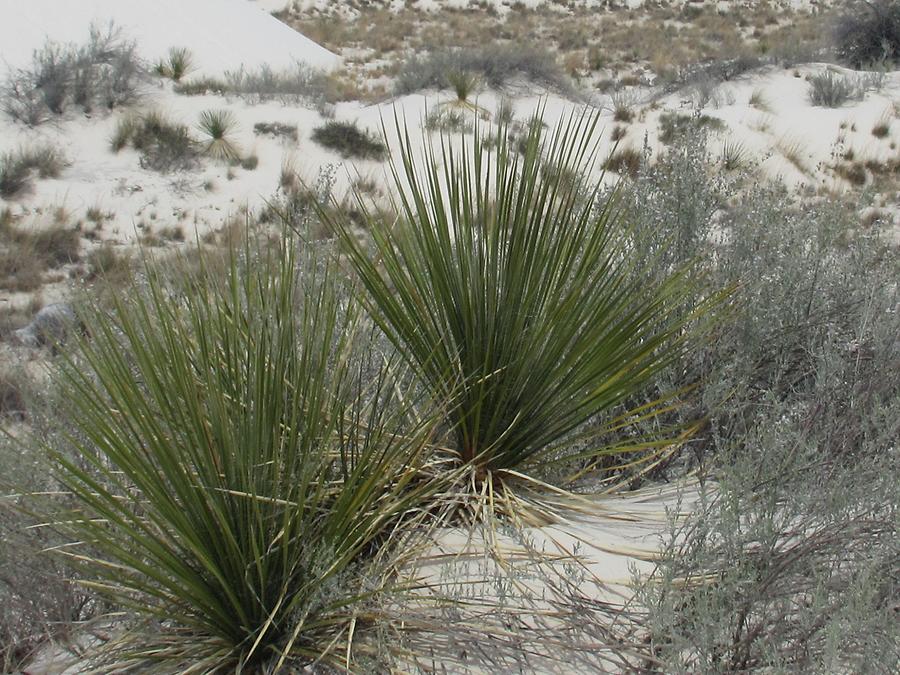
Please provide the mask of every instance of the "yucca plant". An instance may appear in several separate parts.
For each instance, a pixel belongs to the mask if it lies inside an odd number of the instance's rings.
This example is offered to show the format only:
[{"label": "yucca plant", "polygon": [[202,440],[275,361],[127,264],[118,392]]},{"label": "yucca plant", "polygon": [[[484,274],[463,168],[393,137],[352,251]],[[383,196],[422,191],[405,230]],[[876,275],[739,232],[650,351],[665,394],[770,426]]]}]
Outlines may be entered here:
[{"label": "yucca plant", "polygon": [[485,109],[470,101],[469,98],[479,85],[480,81],[478,75],[470,71],[464,70],[452,70],[445,75],[446,82],[456,95],[456,100],[447,102],[445,105],[468,109],[485,117],[489,117],[489,112]]},{"label": "yucca plant", "polygon": [[174,47],[169,50],[167,58],[160,60],[154,68],[154,72],[159,76],[169,78],[176,82],[180,82],[184,77],[194,69],[193,55],[190,50],[184,47]]},{"label": "yucca plant", "polygon": [[388,583],[382,569],[396,552],[389,530],[405,520],[429,488],[414,469],[426,435],[420,428],[397,434],[392,423],[403,414],[390,403],[386,377],[355,375],[351,363],[356,309],[336,292],[330,270],[320,271],[311,255],[299,260],[291,240],[266,250],[245,246],[246,256],[232,255],[221,277],[203,262],[180,286],[167,285],[153,267],[147,271],[148,291],[137,289],[108,312],[88,310],[92,333],[60,369],[63,398],[72,401],[70,447],[48,449],[73,507],[56,512],[48,521],[72,540],[59,551],[76,565],[83,582],[145,621],[107,647],[106,672],[129,667],[155,672],[255,672],[290,661],[322,661],[353,670],[360,637],[372,622],[371,599]]},{"label": "yucca plant", "polygon": [[201,112],[198,126],[200,131],[207,135],[210,139],[205,143],[204,152],[215,160],[236,161],[240,160],[240,151],[231,138],[237,126],[237,117],[229,110],[208,110]]},{"label": "yucca plant", "polygon": [[[715,299],[696,298],[686,270],[673,270],[664,281],[651,281],[629,254],[629,229],[616,210],[616,198],[599,201],[600,181],[593,175],[598,143],[598,116],[582,112],[563,120],[548,138],[541,123],[532,124],[522,149],[502,129],[492,141],[477,127],[473,144],[458,148],[445,136],[438,151],[427,142],[421,156],[398,119],[399,161],[392,166],[399,218],[390,224],[364,214],[376,255],[360,242],[350,220],[323,211],[321,215],[339,233],[364,290],[368,310],[435,399],[448,402],[446,421],[455,433],[455,460],[469,472],[471,489],[499,500],[517,482],[520,495],[541,484],[538,478],[554,474],[563,486],[578,476],[580,467],[615,457],[614,466],[651,461],[685,433],[683,429],[652,438],[630,438],[623,434],[631,422],[655,416],[672,403],[667,393],[637,408],[625,405],[689,349]],[[357,211],[366,214],[365,201],[359,198]]]}]

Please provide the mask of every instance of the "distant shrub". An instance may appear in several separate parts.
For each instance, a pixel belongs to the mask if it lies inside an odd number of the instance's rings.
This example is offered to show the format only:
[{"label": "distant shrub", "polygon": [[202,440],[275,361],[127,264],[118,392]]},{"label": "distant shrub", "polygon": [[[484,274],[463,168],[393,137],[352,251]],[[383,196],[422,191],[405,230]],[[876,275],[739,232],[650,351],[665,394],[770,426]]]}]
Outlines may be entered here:
[{"label": "distant shrub", "polygon": [[222,79],[207,78],[178,84],[174,87],[176,92],[185,95],[203,95],[209,93],[232,94],[250,98],[254,100],[278,100],[283,102],[304,103],[318,108],[325,104],[328,87],[328,76],[323,72],[302,64],[298,64],[290,69],[277,71],[266,65],[254,70],[227,71]]},{"label": "distant shrub", "polygon": [[293,125],[276,122],[269,123],[263,122],[254,124],[254,133],[261,135],[267,135],[287,138],[293,141],[297,141],[298,137],[297,126]]},{"label": "distant shrub", "polygon": [[7,80],[2,96],[4,109],[14,119],[34,127],[53,116],[63,115],[72,104],[87,112],[100,108],[111,109],[134,100],[138,94],[137,89],[146,72],[138,59],[133,43],[123,40],[118,30],[111,26],[104,33],[95,27],[91,28],[89,41],[83,46],[65,46],[49,42],[34,54],[31,67],[15,71]]},{"label": "distant shrub", "polygon": [[477,48],[433,51],[423,57],[414,57],[401,65],[395,81],[394,89],[397,94],[407,94],[424,89],[445,87],[448,73],[467,73],[480,76],[488,86],[499,89],[516,79],[524,79],[564,93],[572,93],[573,89],[568,78],[551,53],[543,49],[510,45],[491,45]]},{"label": "distant shrub", "polygon": [[641,151],[635,148],[619,148],[612,153],[602,165],[605,170],[614,172],[624,176],[635,177],[640,169],[643,159]]},{"label": "distant shrub", "polygon": [[833,36],[837,53],[842,60],[857,69],[872,64],[885,61],[896,62],[900,56],[900,3],[896,0],[873,0],[850,2],[846,11],[838,17],[834,25]]},{"label": "distant shrub", "polygon": [[659,118],[660,129],[659,140],[665,144],[671,144],[689,134],[695,134],[702,129],[719,130],[724,128],[725,124],[720,119],[703,114],[696,113],[692,115],[681,114],[676,112],[665,112]]},{"label": "distant shrub", "polygon": [[165,171],[190,168],[195,165],[198,155],[197,145],[186,125],[170,121],[158,112],[152,111],[144,114],[126,117],[120,120],[110,141],[112,150],[118,152],[129,144],[142,155],[141,166],[158,171]]},{"label": "distant shrub", "polygon": [[22,370],[14,371],[5,369],[0,371],[0,421],[4,418],[10,418],[21,421],[25,419],[26,413],[26,404],[25,400],[27,389],[31,383]]},{"label": "distant shrub", "polygon": [[365,159],[383,159],[386,149],[384,143],[361,129],[354,123],[331,121],[313,130],[312,139],[322,146],[335,151],[345,158],[351,157]]},{"label": "distant shrub", "polygon": [[842,106],[850,99],[857,96],[858,88],[848,76],[840,76],[829,70],[813,75],[809,79],[810,88],[808,96],[810,101],[813,105],[834,108]]}]

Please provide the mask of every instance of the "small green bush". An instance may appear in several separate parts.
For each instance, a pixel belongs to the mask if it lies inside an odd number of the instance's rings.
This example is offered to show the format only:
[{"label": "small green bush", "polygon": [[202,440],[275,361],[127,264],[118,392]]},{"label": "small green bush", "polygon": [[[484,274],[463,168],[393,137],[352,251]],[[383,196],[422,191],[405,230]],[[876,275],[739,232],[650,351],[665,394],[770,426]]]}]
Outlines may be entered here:
[{"label": "small green bush", "polygon": [[349,157],[380,160],[385,156],[386,147],[382,141],[363,131],[354,123],[331,121],[314,129],[312,133],[312,139],[320,145],[337,152],[343,157]]}]

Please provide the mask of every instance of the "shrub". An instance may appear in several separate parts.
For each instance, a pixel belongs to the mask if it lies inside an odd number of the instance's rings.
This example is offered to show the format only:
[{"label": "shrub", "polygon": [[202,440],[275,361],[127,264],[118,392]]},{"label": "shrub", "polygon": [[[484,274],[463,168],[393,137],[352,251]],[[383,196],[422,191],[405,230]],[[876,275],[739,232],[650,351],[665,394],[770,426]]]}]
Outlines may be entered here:
[{"label": "shrub", "polygon": [[665,144],[672,144],[680,137],[691,133],[695,133],[700,129],[707,129],[716,130],[723,129],[725,125],[720,119],[703,114],[696,113],[692,115],[681,114],[673,112],[666,112],[659,117],[660,128],[659,141]]},{"label": "shrub", "polygon": [[[686,394],[679,416],[690,410],[709,421],[667,471],[680,475],[699,464],[711,478],[687,519],[672,523],[657,576],[642,583],[638,599],[650,614],[642,621],[651,651],[646,662],[659,672],[887,672],[896,664],[896,585],[898,480],[895,459],[900,388],[893,373],[900,357],[896,247],[872,230],[860,231],[854,200],[812,200],[799,207],[783,185],[747,186],[740,174],[709,174],[703,138],[694,133],[679,140],[655,165],[644,167],[624,197],[638,243],[654,242],[642,259],[662,277],[674,266],[699,257],[700,281],[711,289],[738,282],[730,321],[718,326],[715,338],[661,375],[661,382]],[[655,386],[631,404],[658,396]]]},{"label": "shrub", "polygon": [[421,447],[434,429],[397,426],[409,413],[396,404],[386,373],[368,370],[369,360],[354,357],[355,308],[337,292],[332,275],[308,248],[299,258],[297,242],[286,236],[277,243],[247,244],[232,253],[221,277],[199,249],[200,264],[175,274],[147,268],[147,291],[136,288],[109,310],[86,310],[93,334],[56,373],[74,430],[68,447],[48,448],[60,480],[73,497],[72,504],[51,502],[49,520],[72,544],[58,549],[96,590],[147,623],[104,646],[104,668],[177,670],[186,666],[209,672],[228,669],[279,670],[282,666],[315,663],[357,669],[357,648],[372,623],[359,620],[362,607],[383,591],[401,551],[399,534],[433,488],[415,479]]},{"label": "shrub", "polygon": [[430,110],[426,116],[425,123],[425,127],[430,131],[441,131],[459,133],[470,133],[473,129],[474,117],[472,112],[464,109],[456,109],[442,106],[438,108]]},{"label": "shrub", "polygon": [[0,156],[0,196],[6,199],[13,197],[26,189],[30,184],[31,172],[27,162],[23,160],[21,154],[15,154],[10,152]]},{"label": "shrub", "polygon": [[492,45],[487,47],[434,51],[423,57],[414,57],[401,65],[394,84],[395,93],[402,95],[430,88],[442,88],[446,86],[447,73],[460,72],[479,75],[488,86],[499,89],[519,78],[528,80],[567,94],[574,93],[571,83],[550,52],[542,49],[509,45]]},{"label": "shrub", "polygon": [[301,102],[317,107],[324,105],[328,86],[328,76],[323,72],[298,63],[293,69],[277,71],[265,65],[256,70],[243,70],[226,72],[223,79],[206,79],[175,85],[175,92],[186,95],[203,95],[208,93],[233,94],[260,100],[269,100],[273,99],[291,103]]},{"label": "shrub", "polygon": [[864,2],[857,1],[850,4],[847,11],[838,17],[835,24],[833,35],[837,52],[840,58],[856,69],[869,65],[885,61],[896,61],[900,55],[900,3],[895,0],[875,0]]},{"label": "shrub", "polygon": [[312,133],[312,139],[322,146],[337,152],[343,157],[352,157],[366,159],[382,159],[386,151],[386,147],[382,141],[361,130],[355,123],[329,121],[325,125],[315,128]]},{"label": "shrub", "polygon": [[108,281],[126,282],[130,280],[132,267],[131,256],[118,250],[111,244],[107,242],[93,249],[86,257],[86,276],[89,281],[100,279]]},{"label": "shrub", "polygon": [[[401,141],[395,188],[399,193],[400,216],[387,222],[362,214],[376,251],[373,259],[347,220],[321,209],[321,215],[339,234],[366,292],[367,304],[376,321],[436,401],[445,402],[447,421],[456,438],[452,458],[469,473],[468,488],[491,497],[496,508],[519,510],[506,488],[528,477],[555,475],[564,484],[577,472],[575,457],[594,463],[602,456],[649,447],[633,439],[611,449],[598,440],[628,417],[608,418],[587,432],[583,423],[609,410],[678,355],[692,340],[687,317],[706,308],[703,302],[681,314],[695,299],[679,272],[653,286],[629,274],[631,267],[622,236],[624,229],[608,202],[596,210],[589,196],[599,190],[583,176],[593,165],[598,117],[585,115],[564,120],[549,140],[542,140],[542,119],[531,124],[523,157],[504,129],[490,148],[476,126],[473,150],[443,147],[437,156],[427,143],[421,161],[415,154],[408,136],[397,121]],[[577,428],[596,440],[582,457],[568,440]],[[654,403],[640,413],[654,416]]]},{"label": "shrub", "polygon": [[293,141],[297,141],[298,134],[296,125],[290,125],[277,122],[269,123],[262,122],[254,124],[254,133],[261,135],[270,135],[276,137],[280,137],[287,138]]},{"label": "shrub", "polygon": [[622,176],[636,177],[643,161],[643,157],[641,151],[635,148],[628,147],[626,148],[618,148],[614,150],[603,164],[605,170],[614,172]]},{"label": "shrub", "polygon": [[3,94],[4,109],[11,117],[32,126],[38,125],[50,117],[64,114],[70,105],[76,105],[87,113],[99,107],[109,109],[131,102],[137,97],[139,85],[145,72],[137,57],[134,44],[122,39],[119,31],[112,24],[104,33],[96,27],[91,28],[89,41],[81,47],[60,45],[48,41],[44,47],[34,54],[32,67],[14,72],[8,79]]},{"label": "shrub", "polygon": [[235,161],[240,159],[240,151],[230,138],[237,125],[237,119],[230,110],[205,110],[200,115],[199,129],[210,138],[204,145],[204,153],[216,160]]},{"label": "shrub", "polygon": [[111,141],[112,151],[117,152],[129,144],[142,155],[141,166],[158,171],[168,171],[194,167],[198,154],[196,143],[185,125],[170,121],[158,112],[153,111],[140,115],[126,117],[119,121]]},{"label": "shrub", "polygon": [[851,98],[858,96],[858,90],[854,83],[847,76],[839,76],[827,69],[825,72],[813,75],[809,79],[810,86],[809,93],[809,99],[812,104],[818,106],[835,108],[841,106]]}]

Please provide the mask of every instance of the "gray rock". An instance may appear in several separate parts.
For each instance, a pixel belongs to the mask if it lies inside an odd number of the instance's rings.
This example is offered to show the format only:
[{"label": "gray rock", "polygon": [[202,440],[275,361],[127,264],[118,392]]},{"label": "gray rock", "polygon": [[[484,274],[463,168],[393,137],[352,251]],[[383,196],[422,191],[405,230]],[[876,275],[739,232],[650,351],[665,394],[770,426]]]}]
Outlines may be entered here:
[{"label": "gray rock", "polygon": [[71,305],[64,303],[55,303],[42,308],[28,325],[13,332],[13,341],[28,347],[38,348],[44,346],[55,346],[64,343],[70,332],[78,327],[79,322],[75,312]]}]

